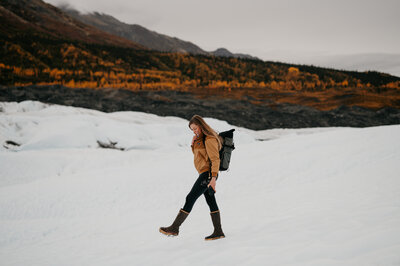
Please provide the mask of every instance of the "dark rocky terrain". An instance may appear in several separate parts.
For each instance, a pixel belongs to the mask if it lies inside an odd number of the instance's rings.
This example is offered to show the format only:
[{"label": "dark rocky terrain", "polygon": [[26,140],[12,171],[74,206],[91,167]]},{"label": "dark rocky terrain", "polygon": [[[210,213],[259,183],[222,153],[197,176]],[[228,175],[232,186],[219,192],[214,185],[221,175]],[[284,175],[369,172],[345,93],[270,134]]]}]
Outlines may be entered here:
[{"label": "dark rocky terrain", "polygon": [[328,111],[322,111],[309,107],[290,104],[271,104],[267,102],[256,104],[250,103],[251,97],[245,97],[241,100],[211,97],[204,98],[190,92],[166,91],[143,91],[135,92],[119,89],[73,89],[58,85],[46,86],[37,86],[33,85],[25,87],[6,87],[0,86],[0,101],[6,102],[32,100],[48,103],[94,109],[106,112],[125,111],[138,111],[156,114],[162,116],[175,116],[187,119],[196,114],[206,117],[211,117],[224,120],[231,124],[256,130],[279,128],[325,127],[336,126],[364,127],[381,125],[400,124],[400,110],[388,107],[377,110],[373,110],[355,106],[351,107],[344,106]]}]

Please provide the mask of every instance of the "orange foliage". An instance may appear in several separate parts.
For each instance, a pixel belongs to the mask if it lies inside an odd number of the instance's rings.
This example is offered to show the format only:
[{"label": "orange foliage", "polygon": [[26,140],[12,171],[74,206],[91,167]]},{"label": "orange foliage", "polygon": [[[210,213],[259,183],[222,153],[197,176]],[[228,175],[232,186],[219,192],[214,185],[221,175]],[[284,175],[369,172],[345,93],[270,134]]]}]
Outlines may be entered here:
[{"label": "orange foliage", "polygon": [[400,82],[398,81],[396,82],[391,82],[385,85],[386,88],[393,89],[400,89]]},{"label": "orange foliage", "polygon": [[22,75],[26,76],[30,77],[28,76],[33,76],[35,75],[35,71],[32,69],[25,69],[22,73]]}]

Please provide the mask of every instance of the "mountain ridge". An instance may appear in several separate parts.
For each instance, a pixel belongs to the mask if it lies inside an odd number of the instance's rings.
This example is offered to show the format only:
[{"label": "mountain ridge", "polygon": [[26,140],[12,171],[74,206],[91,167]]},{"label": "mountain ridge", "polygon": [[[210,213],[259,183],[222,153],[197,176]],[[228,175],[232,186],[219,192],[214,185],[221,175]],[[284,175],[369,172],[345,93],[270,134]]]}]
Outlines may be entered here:
[{"label": "mountain ridge", "polygon": [[107,32],[136,42],[150,49],[163,52],[169,52],[188,53],[196,55],[210,55],[226,57],[243,58],[258,60],[258,58],[250,55],[237,53],[232,53],[225,48],[218,48],[217,50],[209,52],[202,49],[197,45],[189,41],[185,41],[175,37],[173,37],[150,30],[138,24],[127,24],[108,14],[98,12],[82,13],[79,11],[66,4],[57,6],[62,10],[76,19],[82,22],[98,28]]},{"label": "mountain ridge", "polygon": [[[124,38],[118,37],[102,31],[94,27],[85,24],[67,15],[58,8],[40,0],[9,0],[2,1],[0,10],[1,30],[11,35],[19,33],[12,30],[14,27],[18,27],[21,31],[26,31],[35,30],[34,34],[39,34],[44,33],[51,36],[59,38],[59,37],[91,43],[106,45],[114,45],[122,47],[127,47],[146,50],[147,48]],[[8,20],[11,19],[13,23]]]}]

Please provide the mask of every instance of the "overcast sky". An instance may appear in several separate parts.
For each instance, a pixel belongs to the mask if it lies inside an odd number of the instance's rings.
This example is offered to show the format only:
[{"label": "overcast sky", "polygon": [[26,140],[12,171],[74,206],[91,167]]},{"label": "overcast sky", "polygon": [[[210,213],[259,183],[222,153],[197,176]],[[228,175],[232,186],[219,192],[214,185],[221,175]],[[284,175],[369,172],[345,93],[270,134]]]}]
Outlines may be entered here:
[{"label": "overcast sky", "polygon": [[128,24],[138,24],[154,31],[195,43],[203,49],[209,51],[224,47],[235,53],[247,53],[265,60],[278,60],[295,61],[296,58],[346,54],[377,53],[400,54],[400,0],[246,0],[139,0],[44,0],[54,5],[66,3],[80,11],[87,12],[97,11],[111,15]]}]

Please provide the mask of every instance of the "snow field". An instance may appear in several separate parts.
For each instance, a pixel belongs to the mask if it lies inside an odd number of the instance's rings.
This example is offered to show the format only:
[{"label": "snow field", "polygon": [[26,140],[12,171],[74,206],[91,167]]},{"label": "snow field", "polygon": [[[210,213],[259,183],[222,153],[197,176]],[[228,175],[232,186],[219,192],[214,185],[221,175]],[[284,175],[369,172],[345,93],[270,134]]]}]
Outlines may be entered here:
[{"label": "snow field", "polygon": [[[218,241],[203,241],[204,237],[213,231],[208,207],[203,197],[199,198],[176,238],[166,237],[158,232],[158,227],[170,225],[184,203],[185,198],[198,175],[193,167],[193,156],[189,147],[192,134],[185,119],[158,116],[136,112],[122,112],[107,114],[96,111],[27,101],[20,103],[0,103],[0,265],[263,265],[400,265],[400,125],[360,129],[352,128],[338,128],[254,131],[235,127],[235,146],[230,171],[220,173],[216,195],[226,238]],[[125,151],[98,148],[97,140],[105,142],[116,141]],[[212,127],[220,131],[233,128],[225,122],[206,118]],[[21,145],[3,145],[9,139]]]}]

